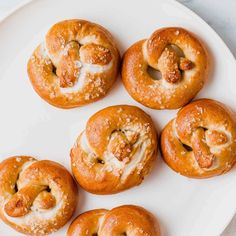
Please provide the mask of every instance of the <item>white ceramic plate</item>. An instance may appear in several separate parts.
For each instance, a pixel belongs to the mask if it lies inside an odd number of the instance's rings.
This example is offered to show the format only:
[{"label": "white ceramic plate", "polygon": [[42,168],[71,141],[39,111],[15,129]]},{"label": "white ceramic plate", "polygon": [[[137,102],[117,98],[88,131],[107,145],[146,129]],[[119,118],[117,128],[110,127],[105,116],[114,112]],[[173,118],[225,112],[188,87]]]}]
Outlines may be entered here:
[{"label": "white ceramic plate", "polygon": [[[121,53],[137,40],[148,37],[155,29],[165,26],[182,26],[197,34],[206,43],[211,55],[212,68],[208,82],[198,96],[217,99],[229,105],[236,110],[235,86],[235,61],[231,53],[215,32],[202,20],[192,12],[173,0],[121,0],[117,1],[105,0],[94,1],[90,0],[38,0],[25,5],[12,13],[0,23],[0,76],[0,160],[12,155],[18,155],[23,154],[35,156],[41,159],[49,159],[57,161],[70,168],[69,151],[79,133],[84,129],[87,119],[94,113],[104,107],[115,104],[131,104],[139,106],[151,115],[159,131],[169,120],[175,116],[176,111],[158,111],[149,109],[138,104],[128,95],[119,78],[110,93],[103,99],[93,104],[72,110],[61,110],[47,104],[34,92],[27,76],[26,69],[27,61],[31,53],[38,43],[42,41],[45,33],[50,26],[58,21],[68,18],[84,18],[98,23],[110,30],[118,42]],[[143,206],[155,214],[161,222],[163,235],[176,236],[215,236],[221,233],[235,212],[236,206],[236,172],[234,168],[229,174],[206,180],[195,180],[186,178],[175,173],[166,166],[160,157],[152,172],[140,186],[116,195],[104,196],[93,195],[80,190],[80,199],[75,217],[79,212],[95,208],[111,208],[123,204],[137,204]],[[4,224],[0,222],[0,235],[20,235]],[[67,225],[54,235],[66,235]]]}]

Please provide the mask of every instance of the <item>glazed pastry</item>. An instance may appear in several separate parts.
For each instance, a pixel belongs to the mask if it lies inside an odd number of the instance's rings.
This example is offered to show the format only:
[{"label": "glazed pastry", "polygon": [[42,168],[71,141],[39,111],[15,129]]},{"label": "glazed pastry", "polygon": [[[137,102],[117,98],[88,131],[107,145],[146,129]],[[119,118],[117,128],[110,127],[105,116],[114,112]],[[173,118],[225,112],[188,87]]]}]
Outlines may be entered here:
[{"label": "glazed pastry", "polygon": [[16,230],[27,235],[45,235],[56,231],[64,225],[71,218],[76,206],[76,199],[77,189],[72,177],[64,167],[57,163],[48,160],[38,161],[32,157],[24,156],[15,156],[7,159],[0,163],[0,217],[4,222]]},{"label": "glazed pastry", "polygon": [[[173,28],[163,28],[154,32],[149,39],[140,41],[131,46],[126,52],[124,56],[122,68],[122,80],[128,92],[135,100],[148,107],[156,109],[174,109],[179,108],[188,103],[199,91],[203,86],[207,76],[207,70],[208,66],[207,57],[207,53],[198,39],[192,34],[185,29],[172,27]],[[149,68],[161,72],[161,78],[157,79],[152,76],[149,72]]]},{"label": "glazed pastry", "polygon": [[101,26],[84,20],[66,20],[53,25],[46,35],[45,42],[39,45],[33,53],[28,62],[28,75],[35,91],[46,101],[52,105],[62,108],[71,108],[81,106],[96,101],[105,96],[115,81],[118,71],[119,57],[119,53],[113,38],[109,32]]},{"label": "glazed pastry", "polygon": [[80,134],[74,146],[71,151],[71,162],[73,174],[80,185],[87,191],[98,194],[109,194],[118,192],[132,187],[141,183],[144,177],[149,173],[157,154],[157,135],[151,118],[143,111],[137,107],[125,105],[118,105],[105,108],[96,113],[88,120],[85,131]]},{"label": "glazed pastry", "polygon": [[161,136],[161,148],[163,157],[166,163],[175,171],[186,176],[196,178],[204,178],[211,177],[222,174],[230,170],[236,162],[236,126],[235,115],[226,106],[219,102],[207,99],[200,99],[185,106],[178,112],[176,118],[169,122],[164,129]]},{"label": "glazed pastry", "polygon": [[111,210],[99,209],[89,211],[84,213],[80,215],[73,221],[68,230],[67,236],[72,236],[97,235],[102,236],[109,235],[121,235],[144,236],[161,236],[159,225],[157,221],[152,214],[143,208],[138,206],[130,205],[125,205],[123,206],[117,207]]}]

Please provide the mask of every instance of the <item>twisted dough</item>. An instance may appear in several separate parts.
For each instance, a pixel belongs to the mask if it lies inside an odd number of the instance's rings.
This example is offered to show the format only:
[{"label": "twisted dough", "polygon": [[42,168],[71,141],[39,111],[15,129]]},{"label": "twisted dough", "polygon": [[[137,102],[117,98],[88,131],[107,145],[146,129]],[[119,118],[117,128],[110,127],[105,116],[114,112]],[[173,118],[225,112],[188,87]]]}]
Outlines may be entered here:
[{"label": "twisted dough", "polygon": [[104,209],[98,209],[86,212],[80,215],[73,221],[68,230],[67,236],[82,236],[86,235],[111,236],[119,236],[123,235],[132,236],[159,236],[161,235],[158,222],[153,215],[143,208],[138,206],[130,205],[125,205],[123,206],[117,207],[109,211]]},{"label": "twisted dough", "polygon": [[137,107],[125,105],[118,105],[105,108],[92,116],[88,121],[86,126],[86,130],[81,133],[71,151],[71,162],[73,174],[81,186],[88,191],[98,194],[106,194],[115,193],[134,186],[140,184],[145,176],[149,173],[157,154],[157,135],[151,118],[143,111]]},{"label": "twisted dough", "polygon": [[[124,56],[122,68],[122,80],[128,92],[135,100],[148,107],[156,109],[173,109],[181,107],[190,101],[199,91],[203,86],[207,73],[207,54],[202,45],[191,33],[182,28],[173,28],[163,28],[154,32],[149,39],[140,41],[131,46],[126,52]],[[148,72],[149,67],[161,72],[162,78],[158,80],[154,79]],[[177,46],[180,50],[176,50]]]},{"label": "twisted dough", "polygon": [[235,115],[224,105],[216,101],[207,99],[201,99],[187,105],[178,112],[177,117],[168,123],[164,129],[161,136],[161,148],[164,160],[172,169],[181,174],[189,177],[200,178],[210,177],[224,173],[230,170],[235,163],[236,159],[236,126]]},{"label": "twisted dough", "polygon": [[29,60],[28,65],[28,75],[35,90],[44,100],[53,105],[62,108],[70,108],[79,106],[93,102],[105,96],[115,81],[118,71],[119,57],[119,53],[115,43],[110,33],[102,27],[96,24],[82,20],[65,20],[54,25],[48,32],[44,42],[38,46]]},{"label": "twisted dough", "polygon": [[28,235],[45,235],[56,231],[64,225],[71,218],[76,206],[76,186],[69,172],[62,166],[54,162],[45,160],[43,161],[38,161],[32,157],[24,156],[18,156],[9,158],[0,163],[0,216],[2,220],[16,230]]}]

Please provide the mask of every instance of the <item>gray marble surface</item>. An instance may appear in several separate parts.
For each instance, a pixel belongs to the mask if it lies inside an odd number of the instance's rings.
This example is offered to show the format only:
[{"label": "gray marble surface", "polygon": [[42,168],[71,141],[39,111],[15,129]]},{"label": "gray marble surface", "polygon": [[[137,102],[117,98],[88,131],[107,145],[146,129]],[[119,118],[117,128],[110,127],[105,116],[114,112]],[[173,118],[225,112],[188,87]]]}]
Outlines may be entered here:
[{"label": "gray marble surface", "polygon": [[178,0],[183,4],[194,11],[196,13],[208,23],[221,37],[230,49],[236,58],[236,4],[236,0]]},{"label": "gray marble surface", "polygon": [[[222,38],[228,46],[236,58],[236,0],[177,0],[185,5],[196,13],[206,21]],[[0,0],[0,17],[17,4],[23,0]],[[236,215],[229,225],[221,236],[236,236]]]}]

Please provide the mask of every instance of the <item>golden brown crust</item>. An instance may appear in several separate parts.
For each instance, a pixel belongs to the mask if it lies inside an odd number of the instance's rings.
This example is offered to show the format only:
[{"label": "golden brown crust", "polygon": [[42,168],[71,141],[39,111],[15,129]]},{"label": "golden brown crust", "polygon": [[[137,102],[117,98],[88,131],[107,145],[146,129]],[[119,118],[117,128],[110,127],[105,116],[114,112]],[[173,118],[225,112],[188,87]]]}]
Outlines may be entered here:
[{"label": "golden brown crust", "polygon": [[159,236],[161,235],[159,226],[158,222],[150,212],[141,207],[132,205],[123,205],[115,208],[109,211],[104,209],[99,209],[86,212],[80,215],[73,221],[68,230],[67,236],[71,236],[100,235],[100,236],[111,235],[113,236],[118,235],[149,236]]},{"label": "golden brown crust", "polygon": [[[135,100],[148,107],[156,109],[176,109],[188,103],[199,91],[202,88],[206,78],[208,69],[207,53],[200,41],[192,34],[183,28],[172,27],[170,28],[163,28],[154,32],[149,39],[140,41],[131,46],[125,53],[122,65],[122,80],[128,92]],[[148,67],[151,67],[156,70],[161,72],[162,78],[159,80],[154,79],[148,72]],[[180,55],[173,47],[173,45],[181,49],[184,55]]]},{"label": "golden brown crust", "polygon": [[211,177],[222,174],[230,170],[236,162],[236,124],[235,115],[226,106],[219,102],[208,99],[201,99],[191,103],[184,107],[178,112],[177,117],[168,123],[162,132],[161,139],[161,148],[163,157],[165,161],[172,169],[181,174],[189,177],[198,178],[204,178]]},{"label": "golden brown crust", "polygon": [[85,131],[80,134],[74,146],[71,151],[71,162],[73,174],[81,186],[87,191],[98,194],[109,194],[119,192],[134,186],[140,184],[145,176],[149,173],[157,154],[157,135],[151,118],[143,111],[137,107],[125,105],[118,105],[105,108],[96,113],[88,120]]},{"label": "golden brown crust", "polygon": [[28,62],[28,75],[35,91],[46,101],[52,105],[62,108],[71,108],[81,106],[96,101],[105,96],[113,84],[118,73],[119,61],[119,53],[116,45],[110,33],[101,26],[84,20],[66,20],[53,25],[46,35],[45,42],[41,44],[36,48]]},{"label": "golden brown crust", "polygon": [[36,236],[49,234],[56,231],[64,225],[71,218],[76,206],[76,199],[77,189],[72,177],[64,167],[57,163],[46,160],[40,161],[28,156],[16,156],[7,159],[0,163],[0,217],[4,222],[19,232],[29,235],[34,235]]}]

